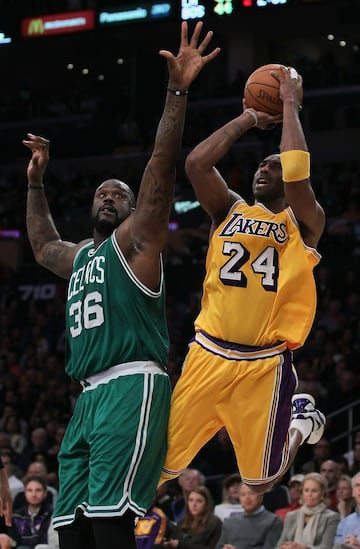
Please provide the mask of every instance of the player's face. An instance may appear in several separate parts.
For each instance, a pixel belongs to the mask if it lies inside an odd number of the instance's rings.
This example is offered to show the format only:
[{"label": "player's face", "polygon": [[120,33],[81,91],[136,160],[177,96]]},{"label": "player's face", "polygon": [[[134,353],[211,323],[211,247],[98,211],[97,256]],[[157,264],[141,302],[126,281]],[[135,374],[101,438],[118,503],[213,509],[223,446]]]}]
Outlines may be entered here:
[{"label": "player's face", "polygon": [[112,233],[114,229],[120,225],[122,221],[128,217],[133,209],[131,203],[131,192],[128,186],[123,182],[116,180],[109,180],[102,183],[97,189],[95,193],[92,209],[92,218],[95,229],[101,234],[108,236]]},{"label": "player's face", "polygon": [[278,154],[274,154],[267,157],[259,163],[258,167],[254,175],[252,188],[255,199],[261,202],[268,202],[284,196],[284,185],[282,179],[282,170],[280,161],[280,157]]}]

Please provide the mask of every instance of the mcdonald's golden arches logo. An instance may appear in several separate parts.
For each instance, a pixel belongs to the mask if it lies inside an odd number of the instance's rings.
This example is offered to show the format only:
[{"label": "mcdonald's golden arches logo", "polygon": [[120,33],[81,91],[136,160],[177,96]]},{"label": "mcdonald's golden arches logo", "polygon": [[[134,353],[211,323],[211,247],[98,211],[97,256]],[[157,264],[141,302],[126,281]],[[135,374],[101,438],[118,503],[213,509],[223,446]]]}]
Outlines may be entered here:
[{"label": "mcdonald's golden arches logo", "polygon": [[39,19],[31,19],[28,26],[28,35],[39,34],[43,34],[44,32],[44,24],[42,19],[41,18]]}]

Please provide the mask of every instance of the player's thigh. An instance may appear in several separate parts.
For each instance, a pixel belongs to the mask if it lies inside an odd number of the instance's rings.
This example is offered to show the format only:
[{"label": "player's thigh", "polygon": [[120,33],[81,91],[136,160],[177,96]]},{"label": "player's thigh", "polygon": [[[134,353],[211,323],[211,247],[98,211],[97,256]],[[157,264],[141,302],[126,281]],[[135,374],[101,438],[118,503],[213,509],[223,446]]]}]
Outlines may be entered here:
[{"label": "player's thigh", "polygon": [[168,441],[169,445],[166,463],[171,462],[170,469],[184,468],[197,451],[221,428],[222,424],[217,412],[217,398],[221,393],[223,384],[226,384],[225,373],[223,376],[220,370],[225,369],[224,360],[204,350],[198,344],[192,344],[186,359],[182,373],[175,387],[172,397],[168,433]]},{"label": "player's thigh", "polygon": [[96,390],[96,402],[97,412],[90,442],[91,450],[89,484],[89,506],[119,506],[128,499],[135,502],[138,507],[149,506],[152,500],[165,456],[167,443],[167,429],[170,401],[170,384],[167,376],[159,374],[136,374],[121,377],[104,386],[99,386]]}]

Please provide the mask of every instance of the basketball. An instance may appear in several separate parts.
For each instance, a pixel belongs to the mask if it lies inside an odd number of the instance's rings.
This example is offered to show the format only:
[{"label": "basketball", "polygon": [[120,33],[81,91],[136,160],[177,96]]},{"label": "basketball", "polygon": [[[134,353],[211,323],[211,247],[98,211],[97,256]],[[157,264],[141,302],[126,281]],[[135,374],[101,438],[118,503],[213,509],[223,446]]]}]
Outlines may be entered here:
[{"label": "basketball", "polygon": [[248,78],[245,84],[244,93],[244,97],[247,107],[273,115],[282,113],[282,101],[279,92],[279,82],[271,75],[271,71],[279,73],[284,65],[276,64],[266,64],[256,69]]}]

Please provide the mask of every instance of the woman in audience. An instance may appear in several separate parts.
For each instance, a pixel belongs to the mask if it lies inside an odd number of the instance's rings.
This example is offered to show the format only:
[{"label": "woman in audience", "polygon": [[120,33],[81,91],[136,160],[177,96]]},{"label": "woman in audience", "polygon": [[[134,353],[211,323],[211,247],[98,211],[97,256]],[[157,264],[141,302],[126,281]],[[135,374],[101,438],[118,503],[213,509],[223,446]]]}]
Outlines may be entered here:
[{"label": "woman in audience", "polygon": [[298,509],[290,512],[286,515],[282,534],[276,546],[276,549],[312,549],[329,549],[333,545],[337,527],[340,519],[340,514],[327,508],[328,502],[327,498],[328,494],[327,481],[321,474],[313,472],[305,475],[302,488],[302,506]]},{"label": "woman in audience", "polygon": [[191,491],[188,496],[186,510],[184,518],[176,525],[170,534],[170,539],[164,542],[160,547],[168,547],[172,549],[190,549],[194,548],[199,549],[214,549],[221,533],[222,522],[213,512],[213,504],[212,497],[208,489],[204,486],[199,486]]}]

